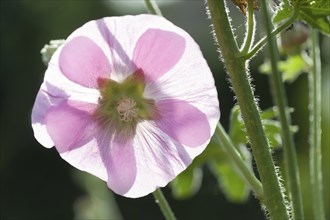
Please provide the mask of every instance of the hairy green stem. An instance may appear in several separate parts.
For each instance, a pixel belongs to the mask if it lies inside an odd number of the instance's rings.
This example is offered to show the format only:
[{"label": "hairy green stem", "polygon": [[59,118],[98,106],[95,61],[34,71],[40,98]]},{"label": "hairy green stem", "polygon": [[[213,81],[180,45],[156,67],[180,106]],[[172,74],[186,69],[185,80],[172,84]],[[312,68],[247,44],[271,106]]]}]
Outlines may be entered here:
[{"label": "hairy green stem", "polygon": [[172,211],[168,203],[161,190],[157,188],[153,193],[156,203],[158,204],[166,220],[174,220],[176,219],[173,212]]},{"label": "hairy green stem", "polygon": [[245,38],[244,42],[241,48],[241,53],[244,54],[248,52],[250,48],[253,41],[254,31],[255,26],[254,23],[254,15],[253,0],[248,0],[248,19],[247,30],[247,34]]},{"label": "hairy green stem", "polygon": [[230,138],[220,123],[218,123],[216,130],[215,136],[215,140],[219,146],[221,146],[234,163],[243,176],[245,180],[250,186],[256,195],[256,197],[260,199],[261,201],[264,196],[263,187],[261,183],[256,177],[252,171],[247,165],[245,161],[244,161],[239,153],[236,149]]},{"label": "hairy green stem", "polygon": [[162,14],[158,6],[154,0],[144,0],[145,4],[146,7],[149,13],[152,14],[162,16]]},{"label": "hairy green stem", "polygon": [[271,219],[278,219],[285,220],[289,218],[282,191],[271,154],[269,145],[263,127],[258,109],[250,83],[246,68],[246,60],[240,56],[240,53],[236,43],[226,10],[224,0],[208,0],[209,11],[218,43],[221,51],[224,62],[231,80],[234,92],[235,92],[249,138],[253,153],[264,189],[264,197],[263,202],[267,208]]},{"label": "hairy green stem", "polygon": [[288,188],[289,196],[292,202],[293,214],[294,219],[304,220],[303,205],[301,191],[299,171],[295,146],[292,132],[290,128],[291,124],[291,119],[289,109],[287,104],[287,100],[283,81],[282,76],[279,71],[277,63],[279,59],[279,54],[275,39],[271,34],[272,27],[271,23],[269,19],[269,14],[267,8],[266,2],[262,0],[262,6],[261,4],[264,19],[265,29],[267,34],[267,38],[269,53],[268,53],[270,58],[272,70],[271,79],[273,95],[279,112],[279,118],[281,125],[281,133],[283,141],[284,151],[284,159],[286,167],[286,175],[288,183]]},{"label": "hairy green stem", "polygon": [[[282,24],[275,29],[270,33],[270,36],[274,37],[275,36],[287,28],[297,19],[299,12],[298,10],[294,10],[294,11],[291,17],[288,19]],[[249,59],[252,57],[261,50],[263,46],[267,43],[267,35],[260,40],[258,42],[248,53],[242,53],[242,55],[245,59]]]},{"label": "hairy green stem", "polygon": [[310,143],[310,175],[312,190],[312,198],[314,219],[318,219],[321,220],[325,219],[324,206],[323,201],[322,168],[321,138],[321,72],[320,53],[319,48],[318,33],[316,30],[312,30],[312,58],[313,64],[312,71],[309,75],[309,96],[310,104],[309,102],[310,114],[309,118],[310,122],[310,135],[309,139]]}]

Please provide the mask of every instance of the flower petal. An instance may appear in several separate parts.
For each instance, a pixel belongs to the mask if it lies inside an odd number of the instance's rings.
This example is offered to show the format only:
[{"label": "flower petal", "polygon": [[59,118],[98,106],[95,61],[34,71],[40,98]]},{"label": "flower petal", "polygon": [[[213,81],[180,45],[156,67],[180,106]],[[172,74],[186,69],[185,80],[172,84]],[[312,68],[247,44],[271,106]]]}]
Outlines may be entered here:
[{"label": "flower petal", "polygon": [[122,195],[133,198],[141,197],[153,192],[159,187],[164,187],[189,165],[192,161],[192,159],[183,146],[174,142],[168,135],[163,132],[151,121],[145,121],[138,124],[136,134],[133,141],[136,167],[136,174],[134,182],[128,192]]},{"label": "flower petal", "polygon": [[101,142],[111,148],[107,151],[108,153],[106,157],[102,157],[105,162],[107,169],[108,179],[107,183],[109,187],[116,193],[121,195],[125,195],[131,188],[134,183],[136,176],[136,161],[134,153],[134,148],[131,142],[121,143],[123,142],[112,141],[110,145],[103,141]]},{"label": "flower petal", "polygon": [[160,77],[165,73],[171,69],[180,59],[185,49],[185,39],[181,36],[173,32],[156,29],[148,29],[139,39],[134,50],[133,61],[138,68],[142,68],[146,76],[147,80],[153,81]]},{"label": "flower petal", "polygon": [[204,144],[211,139],[211,135],[210,126],[207,118],[205,114],[195,107],[185,101],[172,99],[168,99],[157,102],[157,108],[160,113],[160,119],[156,121],[157,126],[171,137],[180,143],[190,147],[196,147],[200,146]]},{"label": "flower petal", "polygon": [[[75,102],[69,103],[65,101],[60,104],[51,108],[48,112],[45,119],[47,130],[52,139],[55,144],[57,150],[61,153],[71,150],[72,148],[76,148],[88,142],[89,137],[90,139],[90,134],[87,129],[89,124],[92,122],[91,113],[95,108],[95,105],[85,103]],[[85,108],[85,111],[78,108]]]},{"label": "flower petal", "polygon": [[54,143],[57,150],[60,154],[62,158],[72,165],[81,170],[86,171],[104,180],[108,179],[105,167],[101,157],[100,149],[95,139],[97,132],[97,128],[91,116],[96,107],[95,105],[81,102],[64,101],[57,106],[52,107],[48,112],[45,119],[47,131]]},{"label": "flower petal", "polygon": [[67,98],[67,96],[64,92],[57,89],[46,83],[43,83],[41,86],[39,91],[36,97],[34,105],[32,111],[32,115],[31,120],[35,138],[37,139],[39,143],[48,148],[55,146],[53,142],[47,131],[45,121],[45,117],[48,111],[52,106],[57,105]]},{"label": "flower petal", "polygon": [[54,146],[54,144],[50,137],[48,133],[44,122],[44,118],[47,110],[49,109],[50,105],[51,105],[47,95],[44,90],[40,90],[37,95],[35,103],[32,110],[32,126],[34,133],[35,138],[37,139],[39,143],[48,148],[50,148]]},{"label": "flower petal", "polygon": [[59,58],[59,65],[60,69],[65,76],[72,81],[86,87],[93,88],[97,88],[98,84],[97,83],[97,78],[109,78],[110,74],[110,65],[108,60],[106,56],[102,50],[90,39],[86,37],[75,37],[65,44],[61,51]]}]

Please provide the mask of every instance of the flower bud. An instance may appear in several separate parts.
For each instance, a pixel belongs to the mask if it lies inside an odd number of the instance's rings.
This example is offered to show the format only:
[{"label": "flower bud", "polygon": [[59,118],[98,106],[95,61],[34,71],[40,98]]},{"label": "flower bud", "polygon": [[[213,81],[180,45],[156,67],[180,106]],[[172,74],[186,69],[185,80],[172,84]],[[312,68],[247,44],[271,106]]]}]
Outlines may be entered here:
[{"label": "flower bud", "polygon": [[42,60],[45,65],[48,65],[48,63],[52,56],[59,46],[60,46],[66,41],[63,39],[60,39],[56,40],[52,40],[42,48],[40,52],[42,57]]}]

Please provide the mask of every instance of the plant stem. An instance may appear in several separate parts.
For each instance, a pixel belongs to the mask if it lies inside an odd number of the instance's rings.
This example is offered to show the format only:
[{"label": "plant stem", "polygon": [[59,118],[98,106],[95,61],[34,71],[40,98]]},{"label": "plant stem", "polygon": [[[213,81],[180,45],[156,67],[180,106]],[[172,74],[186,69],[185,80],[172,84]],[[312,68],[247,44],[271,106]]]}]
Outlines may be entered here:
[{"label": "plant stem", "polygon": [[[297,19],[299,12],[298,10],[294,10],[292,16],[281,25],[279,26],[270,33],[270,36],[274,37],[275,36],[288,27]],[[245,59],[249,59],[254,56],[257,52],[259,52],[262,48],[267,42],[267,36],[265,36],[247,53],[246,54],[242,53],[242,55]]]},{"label": "plant stem", "polygon": [[221,51],[224,62],[231,80],[234,92],[235,92],[249,138],[256,163],[264,189],[264,199],[263,201],[268,210],[271,219],[279,219],[284,220],[289,219],[288,213],[286,208],[282,191],[271,154],[267,139],[264,131],[259,113],[247,73],[245,68],[246,64],[245,60],[241,57],[231,28],[226,10],[225,4],[223,0],[208,0],[209,11],[218,43]]},{"label": "plant stem", "polygon": [[247,34],[245,38],[244,43],[242,46],[241,53],[244,54],[248,52],[251,46],[253,40],[254,32],[254,26],[255,28],[254,21],[254,15],[253,0],[248,0],[248,21],[247,30]]},{"label": "plant stem", "polygon": [[149,13],[152,14],[162,16],[162,14],[158,6],[154,0],[144,0],[146,7]]},{"label": "plant stem", "polygon": [[266,2],[262,0],[262,9],[267,37],[268,47],[272,70],[271,77],[272,89],[276,104],[278,108],[279,112],[279,118],[281,125],[281,134],[283,139],[284,153],[284,160],[286,164],[289,196],[292,202],[293,214],[294,219],[298,219],[303,220],[304,218],[302,197],[301,192],[299,172],[296,151],[292,132],[290,128],[291,124],[291,119],[286,96],[282,76],[279,72],[277,63],[279,59],[278,51],[274,37],[271,34],[272,25],[269,19],[269,14],[267,8]]},{"label": "plant stem", "polygon": [[320,220],[325,219],[324,206],[323,202],[322,171],[322,164],[321,141],[321,68],[319,47],[318,34],[317,30],[312,30],[312,56],[313,64],[312,71],[309,75],[309,83],[310,87],[309,90],[310,94],[309,97],[310,101],[309,105],[310,111],[310,135],[309,139],[310,143],[310,175],[312,190],[312,198],[314,219],[318,219]]},{"label": "plant stem", "polygon": [[263,187],[261,183],[256,177],[249,167],[248,167],[246,163],[242,158],[239,153],[236,149],[230,138],[220,123],[218,123],[216,130],[215,136],[215,140],[218,144],[220,146],[224,149],[227,154],[236,165],[247,182],[255,193],[257,198],[258,197],[261,201],[264,196]]},{"label": "plant stem", "polygon": [[153,193],[153,195],[157,204],[158,204],[166,220],[174,220],[176,219],[173,212],[172,211],[167,201],[162,192],[158,187]]}]

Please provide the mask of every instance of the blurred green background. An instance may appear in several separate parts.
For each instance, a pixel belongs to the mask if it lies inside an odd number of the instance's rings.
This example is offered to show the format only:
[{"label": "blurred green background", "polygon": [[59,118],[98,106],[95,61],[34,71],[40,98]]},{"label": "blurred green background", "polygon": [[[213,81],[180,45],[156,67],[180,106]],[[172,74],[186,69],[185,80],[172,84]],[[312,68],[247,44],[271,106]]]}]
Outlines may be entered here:
[{"label": "blurred green background", "polygon": [[[31,110],[46,67],[41,63],[40,49],[52,39],[64,39],[74,30],[89,20],[110,16],[146,13],[143,2],[138,0],[124,1],[99,1],[85,0],[77,1],[2,0],[0,13],[1,35],[1,95],[0,122],[1,160],[0,166],[1,190],[0,219],[162,219],[161,213],[151,195],[138,199],[128,199],[111,193],[107,188],[105,183],[88,174],[78,171],[62,160],[54,148],[49,150],[43,147],[34,139],[30,120]],[[219,61],[216,47],[211,34],[210,22],[207,18],[204,1],[196,0],[176,1],[159,1],[164,16],[178,26],[190,33],[199,45],[215,77],[221,106],[221,122],[227,129],[231,107],[235,104],[223,66]],[[164,192],[179,219],[265,219],[258,202],[251,195],[246,203],[240,204],[229,203],[219,188],[216,180],[208,169],[204,168],[204,176],[201,189],[196,196],[186,200],[176,200],[172,198],[170,186],[165,188]],[[296,109],[292,115],[294,124],[299,126],[299,130],[295,137],[297,145],[306,215],[307,219],[312,219],[309,183],[308,158],[308,91],[307,74],[303,74],[294,83],[286,85],[290,106]],[[330,70],[329,66],[330,48],[329,38],[322,38],[323,90],[323,119],[322,123],[323,133],[323,143],[324,193],[327,218],[329,218],[329,136],[330,131],[329,100]],[[261,109],[265,109],[273,105],[267,76],[258,73],[258,67],[263,61],[263,55],[259,54],[251,63],[251,71]],[[245,33],[244,16],[229,2],[236,31],[237,38],[240,42]],[[284,168],[282,164],[282,153],[279,149],[274,155],[283,172]]]}]

